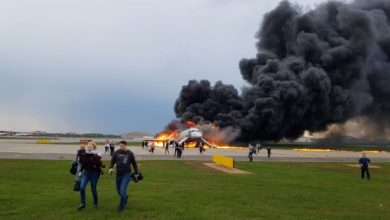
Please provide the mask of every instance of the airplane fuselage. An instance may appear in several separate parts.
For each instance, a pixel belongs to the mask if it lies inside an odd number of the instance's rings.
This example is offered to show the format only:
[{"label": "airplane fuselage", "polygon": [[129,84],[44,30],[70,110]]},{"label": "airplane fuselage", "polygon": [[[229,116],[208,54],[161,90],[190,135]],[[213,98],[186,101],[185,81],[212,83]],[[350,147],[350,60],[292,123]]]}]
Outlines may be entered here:
[{"label": "airplane fuselage", "polygon": [[188,129],[183,131],[179,133],[178,139],[181,140],[185,138],[187,138],[188,141],[201,139],[203,135],[203,133],[197,128],[190,128]]}]

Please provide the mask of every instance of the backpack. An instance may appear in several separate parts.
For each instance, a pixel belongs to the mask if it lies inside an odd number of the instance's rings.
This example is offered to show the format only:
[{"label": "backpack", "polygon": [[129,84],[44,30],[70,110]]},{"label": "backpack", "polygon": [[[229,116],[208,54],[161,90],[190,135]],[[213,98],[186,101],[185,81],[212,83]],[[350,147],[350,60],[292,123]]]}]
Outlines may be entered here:
[{"label": "backpack", "polygon": [[76,161],[72,161],[71,165],[70,172],[72,175],[76,175],[78,164],[78,162]]},{"label": "backpack", "polygon": [[131,179],[136,183],[142,180],[143,180],[143,176],[141,172],[140,173],[139,171],[138,176],[137,178],[135,173],[132,173],[131,175]]},{"label": "backpack", "polygon": [[80,191],[80,187],[81,181],[78,181],[74,183],[74,187],[73,190],[77,192]]}]

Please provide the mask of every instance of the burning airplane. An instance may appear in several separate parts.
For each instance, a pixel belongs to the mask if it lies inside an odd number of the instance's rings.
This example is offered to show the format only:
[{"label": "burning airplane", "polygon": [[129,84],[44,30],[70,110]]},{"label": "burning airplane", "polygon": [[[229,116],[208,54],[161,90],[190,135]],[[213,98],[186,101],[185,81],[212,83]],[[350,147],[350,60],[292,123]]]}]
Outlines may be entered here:
[{"label": "burning airplane", "polygon": [[226,130],[222,130],[214,125],[209,123],[196,123],[192,121],[178,122],[180,121],[173,121],[169,124],[168,124],[164,131],[158,134],[155,139],[146,141],[152,142],[156,146],[163,146],[168,141],[172,146],[173,141],[177,141],[180,145],[184,144],[185,146],[190,148],[199,147],[201,144],[209,148],[238,148],[238,146],[232,146],[228,145],[230,138],[236,136],[230,131]]},{"label": "burning airplane", "polygon": [[178,137],[178,142],[179,144],[188,143],[193,143],[195,142],[197,147],[200,143],[201,143],[206,145],[210,147],[217,147],[212,144],[211,144],[206,140],[203,137],[203,132],[198,128],[194,127],[185,130],[181,132],[180,133]]},{"label": "burning airplane", "polygon": [[[188,147],[196,147],[200,145],[201,143],[208,146],[209,147],[216,147],[216,146],[210,143],[203,137],[203,133],[201,129],[195,126],[197,126],[198,125],[192,122],[188,121],[181,126],[179,126],[175,129],[162,132],[156,136],[156,138],[152,140],[146,140],[148,141],[155,142],[153,143],[157,146],[162,146],[168,141],[171,146],[173,141],[177,141],[181,146],[183,144]],[[183,127],[188,127],[184,130]]]}]

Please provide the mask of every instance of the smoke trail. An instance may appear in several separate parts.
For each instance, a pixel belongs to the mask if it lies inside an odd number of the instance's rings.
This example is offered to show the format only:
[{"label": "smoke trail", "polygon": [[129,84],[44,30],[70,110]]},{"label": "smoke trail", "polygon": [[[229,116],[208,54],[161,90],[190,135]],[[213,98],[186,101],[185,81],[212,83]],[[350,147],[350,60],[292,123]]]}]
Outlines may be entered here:
[{"label": "smoke trail", "polygon": [[372,143],[378,141],[386,142],[390,140],[390,127],[382,127],[382,124],[372,120],[370,120],[364,117],[358,117],[360,118],[349,119],[346,123],[342,124],[332,124],[328,127],[326,131],[313,133],[311,135],[317,138],[323,139],[348,138],[355,138],[368,141]]},{"label": "smoke trail", "polygon": [[378,0],[371,1],[357,0],[351,3],[327,2],[307,12],[302,12],[299,7],[291,5],[288,1],[283,1],[274,9],[266,14],[256,36],[259,40],[256,45],[258,51],[255,58],[240,60],[239,65],[242,76],[250,85],[242,90],[241,94],[232,86],[218,82],[213,86],[206,80],[197,81],[193,80],[183,87],[174,107],[176,116],[182,120],[211,121],[221,128],[229,127],[242,131],[236,139],[244,141],[261,140],[279,140],[283,138],[294,139],[302,135],[306,130],[310,132],[324,131],[332,124],[342,124],[353,118],[362,117],[380,124],[383,131],[387,129],[390,121],[390,103],[388,99],[390,93],[390,1]]}]

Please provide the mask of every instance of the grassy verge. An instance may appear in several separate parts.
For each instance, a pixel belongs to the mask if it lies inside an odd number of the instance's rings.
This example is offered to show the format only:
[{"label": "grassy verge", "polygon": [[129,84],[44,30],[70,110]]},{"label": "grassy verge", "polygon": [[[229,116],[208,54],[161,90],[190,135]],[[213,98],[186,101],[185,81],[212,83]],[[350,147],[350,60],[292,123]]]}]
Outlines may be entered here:
[{"label": "grassy verge", "polygon": [[390,219],[390,164],[379,164],[382,168],[372,170],[372,181],[360,180],[358,168],[350,167],[340,163],[259,163],[237,162],[238,167],[254,173],[250,175],[230,175],[217,172],[203,166],[201,162],[185,161],[142,161],[140,168],[146,178],[141,182],[129,184],[129,206],[123,213],[116,213],[118,198],[115,191],[114,177],[107,175],[101,177],[98,184],[100,207],[95,210],[91,204],[92,197],[88,187],[87,192],[87,210],[76,211],[79,201],[79,194],[72,191],[72,177],[68,171],[68,161],[29,160],[0,160],[0,219],[171,219],[335,219]]}]

